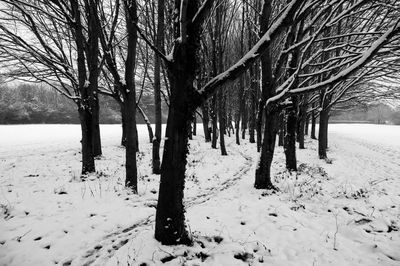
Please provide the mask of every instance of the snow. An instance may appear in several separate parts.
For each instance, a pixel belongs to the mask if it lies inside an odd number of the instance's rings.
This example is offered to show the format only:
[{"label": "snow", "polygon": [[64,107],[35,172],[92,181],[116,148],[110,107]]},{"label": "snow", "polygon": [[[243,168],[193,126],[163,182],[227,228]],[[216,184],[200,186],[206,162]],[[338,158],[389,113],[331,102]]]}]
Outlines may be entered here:
[{"label": "snow", "polygon": [[244,139],[238,147],[233,138],[226,137],[228,156],[220,156],[220,150],[211,149],[200,134],[190,141],[185,194],[187,225],[194,238],[194,246],[163,246],[153,238],[155,209],[157,198],[159,177],[151,174],[151,146],[148,142],[146,125],[139,125],[140,151],[138,155],[139,195],[133,195],[124,188],[124,150],[120,145],[121,125],[101,125],[103,156],[96,161],[97,173],[83,181],[79,180],[80,160],[79,148],[80,130],[79,125],[34,125],[0,126],[0,204],[2,211],[0,222],[0,265],[47,265],[62,264],[83,265],[87,263],[94,265],[160,265],[164,259],[168,265],[400,265],[400,193],[400,153],[400,126],[353,124],[332,124],[330,128],[328,162],[317,159],[317,141],[306,139],[306,150],[298,150],[298,172],[288,173],[285,169],[283,148],[277,147],[272,170],[274,182],[281,191],[275,193],[253,189],[254,173],[258,156],[254,145]]},{"label": "snow", "polygon": [[361,141],[369,143],[367,144],[379,145],[383,145],[387,147],[391,147],[393,149],[400,149],[400,126],[384,125],[379,126],[371,124],[336,124],[331,126],[331,130],[329,131],[333,134],[339,134],[343,137],[350,138],[354,141]]},{"label": "snow", "polygon": [[85,80],[84,87],[88,88],[90,85],[90,81],[89,80]]}]

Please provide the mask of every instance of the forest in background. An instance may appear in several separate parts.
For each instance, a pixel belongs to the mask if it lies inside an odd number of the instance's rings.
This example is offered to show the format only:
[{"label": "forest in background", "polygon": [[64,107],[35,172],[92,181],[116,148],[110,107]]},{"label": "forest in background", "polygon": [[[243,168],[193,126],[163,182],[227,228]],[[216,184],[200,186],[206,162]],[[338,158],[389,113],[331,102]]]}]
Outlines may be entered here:
[{"label": "forest in background", "polygon": [[[0,124],[79,124],[79,119],[75,104],[56,91],[39,85],[31,84],[20,84],[16,86],[5,86],[0,88]],[[383,103],[375,104],[371,103],[367,104],[364,104],[348,109],[334,111],[331,118],[333,123],[340,122],[358,122],[380,124],[389,124],[400,125],[400,107],[395,108]],[[100,123],[105,124],[112,124],[121,123],[121,114],[118,104],[111,98],[100,95]],[[145,93],[142,97],[142,107],[152,124],[155,120],[153,96]],[[167,112],[167,108],[163,107],[163,122],[166,123]],[[141,115],[137,115],[137,120],[139,124],[144,124],[145,122]]]},{"label": "forest in background", "polygon": [[[54,90],[40,85],[26,83],[13,86],[12,85],[0,87],[0,124],[79,124],[79,118],[75,104],[65,97]],[[112,124],[121,123],[121,113],[118,104],[112,98],[99,95],[100,111],[100,123],[105,124]],[[154,104],[152,95],[143,94],[142,99],[143,106],[142,108],[147,115],[150,121],[154,124]],[[141,115],[137,115],[137,120],[139,124],[144,124],[145,122]],[[163,116],[163,121],[166,122],[166,110]]]}]

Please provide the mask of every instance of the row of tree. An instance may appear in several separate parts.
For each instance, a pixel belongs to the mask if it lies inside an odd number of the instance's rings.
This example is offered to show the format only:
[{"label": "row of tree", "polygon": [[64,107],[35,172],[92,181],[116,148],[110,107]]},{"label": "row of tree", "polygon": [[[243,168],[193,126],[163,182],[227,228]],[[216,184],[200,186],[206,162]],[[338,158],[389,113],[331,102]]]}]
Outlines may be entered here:
[{"label": "row of tree", "polygon": [[337,123],[364,123],[381,124],[385,124],[400,125],[400,108],[393,107],[386,104],[380,103],[378,104],[363,105],[355,106],[350,108],[342,109],[338,108],[332,112],[331,118],[332,122]]},{"label": "row of tree", "polygon": [[[260,156],[255,177],[255,189],[276,189],[271,180],[271,168],[277,134],[285,152],[287,169],[294,172],[297,168],[296,155],[296,139],[300,148],[304,148],[304,136],[311,123],[311,137],[315,138],[315,121],[319,116],[319,158],[327,158],[328,123],[330,112],[335,108],[380,97],[398,97],[398,89],[391,85],[398,77],[400,45],[400,3],[395,0],[368,1],[364,0],[167,0],[148,1],[120,0],[105,1],[85,0],[54,1],[50,0],[1,0],[0,39],[0,62],[8,65],[0,73],[10,79],[33,79],[47,84],[76,104],[82,129],[82,175],[95,171],[94,156],[101,154],[98,93],[110,96],[120,107],[123,129],[122,141],[126,148],[126,186],[137,192],[136,152],[138,148],[136,122],[136,111],[145,116],[139,102],[145,88],[153,88],[155,115],[155,135],[149,125],[149,133],[153,146],[153,172],[161,174],[156,220],[155,237],[164,244],[187,244],[191,241],[185,226],[183,197],[188,140],[194,132],[192,128],[197,115],[202,118],[206,141],[211,141],[212,148],[217,148],[218,137],[222,156],[227,154],[223,135],[235,132],[237,145],[248,133],[250,142],[256,143]],[[159,155],[161,136],[161,102],[162,98],[169,107],[162,161]]]},{"label": "row of tree", "polygon": [[[5,86],[0,87],[0,124],[79,124],[79,117],[76,111],[75,104],[55,91],[50,89],[45,86],[40,86],[36,84],[26,83],[21,84]],[[109,97],[101,95],[99,97],[100,109],[99,118],[101,124],[117,124],[121,123],[121,115],[119,107],[116,101]],[[143,93],[141,100],[141,108],[146,117],[138,116],[138,124],[146,124],[145,117],[153,124],[155,120],[153,94],[149,93]],[[166,122],[166,112],[162,115],[162,121]],[[166,106],[162,105],[163,110],[166,111]]]}]

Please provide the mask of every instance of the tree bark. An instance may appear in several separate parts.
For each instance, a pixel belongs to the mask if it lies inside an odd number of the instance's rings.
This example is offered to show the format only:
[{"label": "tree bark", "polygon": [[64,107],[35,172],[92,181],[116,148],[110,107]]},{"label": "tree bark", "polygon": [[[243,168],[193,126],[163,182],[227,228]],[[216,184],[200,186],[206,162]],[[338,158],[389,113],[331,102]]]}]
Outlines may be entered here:
[{"label": "tree bark", "polygon": [[128,97],[125,102],[126,118],[126,148],[125,155],[126,163],[125,167],[126,169],[126,173],[125,186],[130,188],[135,193],[137,193],[137,167],[136,163],[137,141],[136,116],[136,103],[134,93],[130,93]]},{"label": "tree bark", "polygon": [[278,135],[279,139],[278,140],[278,146],[284,146],[284,137],[285,133],[284,116],[284,112],[282,112],[279,114],[278,123],[278,129],[279,127]]},{"label": "tree bark", "polygon": [[197,134],[197,118],[196,113],[194,113],[194,117],[193,122],[192,132],[193,136],[196,136]]},{"label": "tree bark", "polygon": [[122,131],[121,142],[121,146],[127,147],[126,146],[126,120],[127,120],[126,116],[126,112],[124,108],[124,104],[122,102],[120,107],[121,117]]},{"label": "tree bark", "polygon": [[318,150],[319,158],[322,159],[326,159],[327,157],[328,137],[328,130],[329,114],[329,110],[325,109],[322,109],[320,113],[319,121],[318,142]]},{"label": "tree bark", "polygon": [[190,241],[184,222],[184,215],[183,196],[185,175],[186,159],[188,152],[188,132],[190,129],[190,124],[193,119],[194,105],[190,103],[190,93],[193,89],[194,72],[190,72],[192,61],[186,55],[187,50],[180,46],[181,53],[177,54],[174,66],[169,68],[169,75],[171,90],[171,101],[166,130],[166,138],[164,148],[163,159],[161,169],[161,178],[156,218],[155,238],[163,244],[171,245],[180,244],[188,244]]},{"label": "tree bark", "polygon": [[236,144],[239,145],[240,145],[240,121],[236,116],[235,121],[235,136]]},{"label": "tree bark", "polygon": [[217,96],[214,95],[212,98],[211,103],[212,105],[211,110],[212,128],[212,147],[213,149],[217,149],[217,142],[218,134],[217,129],[218,131],[217,113],[216,108],[217,110],[217,104],[216,100]]},{"label": "tree bark", "polygon": [[[270,47],[267,50],[261,57],[261,83],[262,93],[260,102],[258,108],[258,118],[257,123],[261,145],[261,152],[259,161],[256,170],[254,187],[258,189],[275,189],[275,188],[271,181],[271,166],[274,154],[277,131],[278,111],[276,106],[268,105],[265,109],[264,106],[267,100],[275,95],[275,90],[272,69],[272,61]],[[271,1],[264,1],[261,12],[260,21],[260,34],[264,34],[268,28],[268,24],[271,13]],[[263,111],[265,115],[264,136],[261,143],[261,132]]]},{"label": "tree bark", "polygon": [[310,116],[308,115],[306,115],[305,125],[304,132],[304,133],[307,137],[309,133],[309,130]]},{"label": "tree bark", "polygon": [[312,110],[311,117],[311,131],[310,135],[311,139],[317,139],[316,136],[316,117],[315,112],[316,111]]},{"label": "tree bark", "polygon": [[244,95],[242,103],[243,107],[242,120],[241,126],[242,130],[242,139],[245,139],[246,135],[247,124],[247,120],[248,116],[247,117],[246,103],[245,98],[246,100],[246,93],[244,93]]},{"label": "tree bark", "polygon": [[[254,63],[249,69],[249,88],[250,86],[249,95],[249,123],[249,143],[256,143],[255,137],[256,119],[257,97],[257,63]],[[254,37],[253,26],[251,20],[256,18],[256,12],[254,12],[254,17],[253,14],[252,9],[249,8],[249,3],[245,7],[247,15],[248,47],[252,47],[254,43],[255,35]],[[257,3],[254,4],[257,5]]]},{"label": "tree bark", "polygon": [[192,122],[191,124],[190,122],[189,127],[187,134],[188,132],[188,136],[189,140],[193,140],[193,135],[192,126]]},{"label": "tree bark", "polygon": [[[236,124],[236,144],[240,146],[240,121],[242,121],[242,131],[243,129],[243,123],[245,108],[245,97],[244,82],[244,78],[242,74],[239,79],[239,88],[238,99],[239,109],[237,117],[235,122]],[[242,9],[241,23],[240,38],[240,56],[242,56],[244,51],[244,38],[245,16],[245,10],[243,7]],[[242,139],[244,139],[245,135],[246,134],[242,132]],[[243,3],[244,5],[244,0]]]},{"label": "tree bark", "polygon": [[302,116],[299,122],[299,130],[298,135],[299,149],[305,149],[305,121],[303,117]]},{"label": "tree bark", "polygon": [[99,120],[99,101],[97,96],[98,88],[98,78],[100,73],[99,66],[99,59],[98,55],[99,51],[99,38],[100,24],[98,20],[97,13],[97,5],[99,4],[92,0],[87,2],[86,7],[87,18],[88,28],[88,39],[87,44],[88,46],[86,50],[88,70],[89,74],[87,79],[89,83],[88,85],[87,83],[88,91],[90,94],[90,110],[92,113],[92,140],[93,156],[101,156],[102,153]]},{"label": "tree bark", "polygon": [[285,124],[286,128],[286,133],[284,139],[284,149],[286,160],[286,168],[290,171],[297,171],[296,150],[296,121],[297,123],[295,103],[292,104],[294,105],[287,109],[286,122]]},{"label": "tree bark", "polygon": [[224,138],[226,122],[225,113],[225,109],[223,97],[223,88],[219,89],[217,97],[218,97],[218,102],[219,130],[220,148],[222,157],[227,155],[227,153],[225,145],[225,138]]},{"label": "tree bark", "polygon": [[[160,156],[159,152],[161,140],[162,124],[161,96],[161,84],[160,80],[161,74],[161,66],[160,57],[157,55],[155,55],[154,60],[154,90],[155,112],[155,136],[151,141],[153,142],[152,153],[152,168],[153,174],[160,174],[161,169],[160,166]],[[156,45],[159,50],[162,51],[164,50],[164,12],[165,0],[158,0],[157,9],[158,16],[157,23],[157,28]]]},{"label": "tree bark", "polygon": [[136,0],[125,0],[124,2],[127,36],[128,34],[127,41],[128,45],[127,50],[127,56],[125,62],[125,85],[122,85],[122,91],[124,99],[126,123],[126,149],[125,154],[126,164],[125,162],[126,173],[125,186],[131,189],[135,193],[137,193],[137,170],[136,153],[138,150],[138,138],[136,122],[136,111],[137,105],[136,100],[135,77],[136,50],[137,42],[137,34],[136,25],[138,20]]},{"label": "tree bark", "polygon": [[[245,105],[244,92],[244,84],[243,77],[240,77],[239,80],[239,87],[238,100],[239,108],[235,123],[236,129],[236,144],[239,145],[240,145],[240,127],[241,117],[242,119],[242,130],[243,128],[243,121]],[[244,134],[242,132],[242,138],[244,138]]]},{"label": "tree bark", "polygon": [[271,166],[274,154],[276,137],[277,132],[276,131],[277,114],[275,112],[271,112],[269,115],[267,111],[265,113],[265,121],[263,142],[262,143],[260,159],[257,166],[255,176],[255,182],[254,187],[258,189],[275,189],[275,188],[271,181]]},{"label": "tree bark", "polygon": [[208,102],[204,102],[201,107],[202,111],[202,118],[204,134],[205,138],[205,142],[210,142],[211,140],[211,134],[209,126],[209,121],[208,106]]},{"label": "tree bark", "polygon": [[93,144],[92,135],[93,137],[92,129],[93,131],[92,122],[92,115],[88,108],[83,105],[81,105],[78,110],[80,120],[82,137],[81,141],[82,151],[82,176],[90,173],[95,172],[95,165],[93,153]]},{"label": "tree bark", "polygon": [[278,132],[278,146],[284,146],[284,128],[281,127]]},{"label": "tree bark", "polygon": [[94,98],[94,106],[92,110],[93,116],[93,125],[92,123],[93,131],[93,155],[94,157],[101,156],[102,154],[101,140],[99,116],[99,109],[100,109],[99,105],[99,101],[97,95]]},{"label": "tree bark", "polygon": [[307,103],[306,105],[307,100],[306,96],[303,96],[303,102],[300,104],[299,108],[299,112],[298,131],[297,133],[299,145],[299,149],[305,149],[305,128],[307,117],[307,113],[306,115],[307,109]]},{"label": "tree bark", "polygon": [[257,116],[256,123],[257,142],[257,152],[259,152],[261,151],[262,141],[262,133],[263,113],[264,105],[262,100],[260,100],[258,106]]},{"label": "tree bark", "polygon": [[250,143],[254,143],[256,142],[255,138],[256,120],[256,113],[257,103],[256,105],[257,99],[257,79],[256,75],[255,66],[254,66],[250,68],[250,103],[249,110],[250,114],[249,121],[249,141]]},{"label": "tree bark", "polygon": [[[189,242],[189,237],[186,230],[184,222],[184,207],[182,201],[183,197],[185,173],[188,138],[188,132],[190,124],[186,118],[181,116],[188,115],[180,112],[179,109],[186,109],[187,112],[190,108],[182,103],[178,103],[177,110],[174,107],[170,108],[166,131],[166,137],[163,158],[163,162],[161,168],[161,180],[156,217],[156,221],[155,238],[165,244],[170,245]],[[171,82],[171,86],[176,85]]]},{"label": "tree bark", "polygon": [[87,33],[89,38],[86,40],[83,30],[81,10],[77,1],[71,1],[71,9],[75,22],[72,26],[75,35],[75,39],[77,56],[77,63],[79,90],[81,99],[78,102],[78,110],[80,119],[82,134],[82,174],[86,174],[95,171],[94,156],[93,154],[94,150],[94,125],[93,110],[95,111],[96,107],[95,102],[95,98],[98,87],[98,77],[99,73],[98,62],[99,61],[98,56],[99,49],[98,42],[99,38],[97,10],[97,4],[93,1],[88,1],[85,6],[85,14],[87,19],[88,27]]},{"label": "tree bark", "polygon": [[[178,19],[178,13],[175,21],[175,37],[182,36],[181,41],[175,43],[175,47],[172,55],[173,61],[167,64],[171,95],[166,131],[166,137],[161,168],[160,188],[156,213],[155,238],[165,245],[190,244],[191,240],[186,229],[185,223],[183,199],[185,175],[185,171],[188,151],[188,131],[193,120],[193,115],[197,107],[200,106],[199,95],[193,85],[196,76],[197,64],[197,60],[196,56],[199,45],[198,33],[201,25],[191,25],[187,27],[182,21],[190,21],[192,17],[196,14],[198,8],[199,0],[186,1],[187,6],[185,13],[180,15],[181,19]],[[180,1],[175,1],[175,8],[182,11],[181,5]]]}]

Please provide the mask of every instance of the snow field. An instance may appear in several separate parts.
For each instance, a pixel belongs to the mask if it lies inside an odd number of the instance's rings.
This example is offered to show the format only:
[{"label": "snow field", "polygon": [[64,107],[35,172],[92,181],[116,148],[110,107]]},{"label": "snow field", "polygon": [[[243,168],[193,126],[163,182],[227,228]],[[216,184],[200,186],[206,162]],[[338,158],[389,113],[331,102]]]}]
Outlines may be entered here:
[{"label": "snow field", "polygon": [[400,155],[399,142],[393,144],[395,136],[400,136],[400,127],[367,125],[330,125],[329,150],[330,164],[317,158],[317,142],[307,139],[306,150],[298,150],[298,173],[288,173],[285,169],[283,149],[277,148],[272,171],[279,192],[273,193],[253,188],[254,171],[258,156],[254,145],[244,141],[238,147],[232,138],[227,138],[228,156],[220,157],[220,151],[211,149],[200,135],[190,141],[185,196],[187,225],[194,238],[194,246],[164,247],[154,240],[154,219],[159,177],[151,174],[151,147],[145,126],[139,126],[140,150],[138,156],[139,176],[139,195],[133,195],[124,188],[124,149],[119,146],[121,130],[119,125],[102,125],[103,157],[96,161],[97,173],[83,182],[79,180],[80,161],[79,144],[79,125],[31,125],[26,126],[0,126],[0,201],[2,212],[0,223],[0,265],[160,265],[269,265],[400,265],[400,193]]}]

